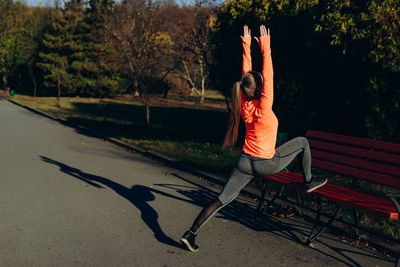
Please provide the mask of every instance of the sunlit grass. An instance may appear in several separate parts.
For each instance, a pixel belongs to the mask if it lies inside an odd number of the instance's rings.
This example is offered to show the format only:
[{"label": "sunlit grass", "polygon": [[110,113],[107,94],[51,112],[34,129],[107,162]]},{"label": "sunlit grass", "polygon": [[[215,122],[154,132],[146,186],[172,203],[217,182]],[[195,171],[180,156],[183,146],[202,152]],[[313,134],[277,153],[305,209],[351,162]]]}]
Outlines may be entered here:
[{"label": "sunlit grass", "polygon": [[210,98],[217,99],[223,101],[225,100],[224,96],[218,91],[214,90],[206,90],[204,95],[205,95],[206,98]]}]

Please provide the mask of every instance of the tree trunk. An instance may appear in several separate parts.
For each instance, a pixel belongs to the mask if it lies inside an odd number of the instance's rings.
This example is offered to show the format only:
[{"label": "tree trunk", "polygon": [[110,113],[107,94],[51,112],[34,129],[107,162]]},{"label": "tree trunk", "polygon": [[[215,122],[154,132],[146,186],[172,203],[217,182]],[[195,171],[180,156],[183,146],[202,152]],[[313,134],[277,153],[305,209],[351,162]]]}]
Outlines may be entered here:
[{"label": "tree trunk", "polygon": [[167,89],[164,89],[164,98],[167,99],[168,98],[169,88],[165,88]]},{"label": "tree trunk", "polygon": [[138,89],[138,82],[137,78],[132,78],[134,88],[135,92],[134,91],[134,96],[137,97],[141,96]]},{"label": "tree trunk", "polygon": [[35,75],[33,73],[32,66],[30,63],[28,67],[29,73],[30,77],[31,76],[33,83],[34,88],[33,95],[35,98],[36,96],[37,88],[37,84]]},{"label": "tree trunk", "polygon": [[57,84],[58,91],[57,96],[57,103],[58,107],[60,105],[60,101],[61,87],[60,82],[61,84],[60,79],[60,77],[58,77]]},{"label": "tree trunk", "polygon": [[199,91],[194,87],[192,87],[190,95],[193,96],[197,96],[201,95],[201,92]]},{"label": "tree trunk", "polygon": [[146,97],[145,107],[146,109],[146,126],[149,127],[150,125],[150,100]]},{"label": "tree trunk", "polygon": [[3,75],[3,83],[5,89],[7,86],[7,76],[5,75]]},{"label": "tree trunk", "polygon": [[19,73],[18,76],[18,89],[21,89],[22,87],[22,73]]},{"label": "tree trunk", "polygon": [[205,86],[205,79],[203,66],[203,62],[204,61],[200,60],[199,61],[201,76],[201,96],[200,103],[203,104],[204,104],[204,100]]},{"label": "tree trunk", "polygon": [[204,95],[205,91],[204,84],[204,80],[202,80],[202,84],[201,97],[200,103],[203,104],[204,104]]},{"label": "tree trunk", "polygon": [[200,93],[196,88],[194,81],[191,78],[190,72],[185,61],[183,61],[183,64],[185,68],[185,73],[182,78],[189,82],[191,88],[191,92],[190,94],[191,96],[195,95],[199,96],[200,94]]}]

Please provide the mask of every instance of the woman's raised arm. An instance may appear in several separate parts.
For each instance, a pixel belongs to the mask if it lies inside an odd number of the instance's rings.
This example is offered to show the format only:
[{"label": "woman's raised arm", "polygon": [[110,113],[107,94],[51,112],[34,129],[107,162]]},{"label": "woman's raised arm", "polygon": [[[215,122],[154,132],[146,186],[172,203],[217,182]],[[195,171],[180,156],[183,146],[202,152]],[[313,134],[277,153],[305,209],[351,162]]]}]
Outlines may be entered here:
[{"label": "woman's raised arm", "polygon": [[270,42],[270,31],[266,29],[266,28],[263,24],[260,28],[260,38],[255,38],[257,41],[259,43],[263,59],[262,75],[263,77],[263,86],[261,94],[261,109],[267,110],[272,110],[273,100],[274,96],[273,87],[273,68],[271,55]]},{"label": "woman's raised arm", "polygon": [[242,71],[242,75],[252,70],[251,51],[251,31],[246,24],[243,28],[244,32],[243,36],[241,36],[243,47],[243,60]]}]

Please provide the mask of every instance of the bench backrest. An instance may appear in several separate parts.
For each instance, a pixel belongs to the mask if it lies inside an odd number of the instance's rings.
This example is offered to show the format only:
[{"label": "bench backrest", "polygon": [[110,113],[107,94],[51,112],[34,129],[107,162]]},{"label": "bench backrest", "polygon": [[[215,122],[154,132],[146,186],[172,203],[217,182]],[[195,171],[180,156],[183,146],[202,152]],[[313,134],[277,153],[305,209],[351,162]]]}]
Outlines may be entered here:
[{"label": "bench backrest", "polygon": [[350,176],[380,184],[387,185],[393,187],[400,188],[400,144],[355,137],[341,135],[309,130],[306,134],[310,144],[312,159],[312,166],[323,169],[335,172],[343,175]]}]

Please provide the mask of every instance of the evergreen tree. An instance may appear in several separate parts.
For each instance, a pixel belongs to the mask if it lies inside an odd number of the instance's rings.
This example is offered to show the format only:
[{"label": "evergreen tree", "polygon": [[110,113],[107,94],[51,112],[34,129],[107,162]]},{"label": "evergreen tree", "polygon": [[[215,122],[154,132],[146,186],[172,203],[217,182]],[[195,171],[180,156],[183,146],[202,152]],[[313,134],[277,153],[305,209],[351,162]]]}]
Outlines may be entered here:
[{"label": "evergreen tree", "polygon": [[36,64],[40,58],[38,54],[40,50],[39,48],[42,44],[42,40],[44,39],[44,34],[49,26],[49,20],[51,12],[51,8],[46,8],[36,7],[31,10],[26,16],[26,24],[22,32],[24,39],[24,46],[22,52],[26,58],[26,62],[23,69],[19,71],[25,73],[25,84],[29,87],[33,85],[33,96],[36,96],[39,82],[39,72]]},{"label": "evergreen tree", "polygon": [[9,0],[0,0],[0,75],[2,76],[3,86],[7,86],[9,82],[9,77],[25,62],[25,56],[22,49],[24,44],[22,33],[22,29],[24,25],[24,16],[22,15],[25,11],[25,7],[22,2]]},{"label": "evergreen tree", "polygon": [[72,56],[72,62],[71,66],[74,77],[73,81],[74,87],[79,95],[94,96],[98,96],[113,95],[119,84],[113,79],[113,75],[106,70],[102,65],[102,56],[104,47],[105,18],[109,13],[114,2],[106,0],[90,0],[89,3],[90,7],[86,10],[84,18],[79,23],[74,35],[74,52]]},{"label": "evergreen tree", "polygon": [[68,60],[70,55],[70,33],[69,35],[70,26],[68,21],[64,15],[64,11],[58,8],[52,12],[52,22],[49,27],[48,31],[44,36],[43,43],[45,50],[39,54],[41,58],[41,62],[36,65],[45,72],[44,81],[44,85],[47,87],[57,87],[57,100],[58,104],[61,94],[61,88],[68,88],[68,82],[71,76],[68,72],[69,66]]}]

